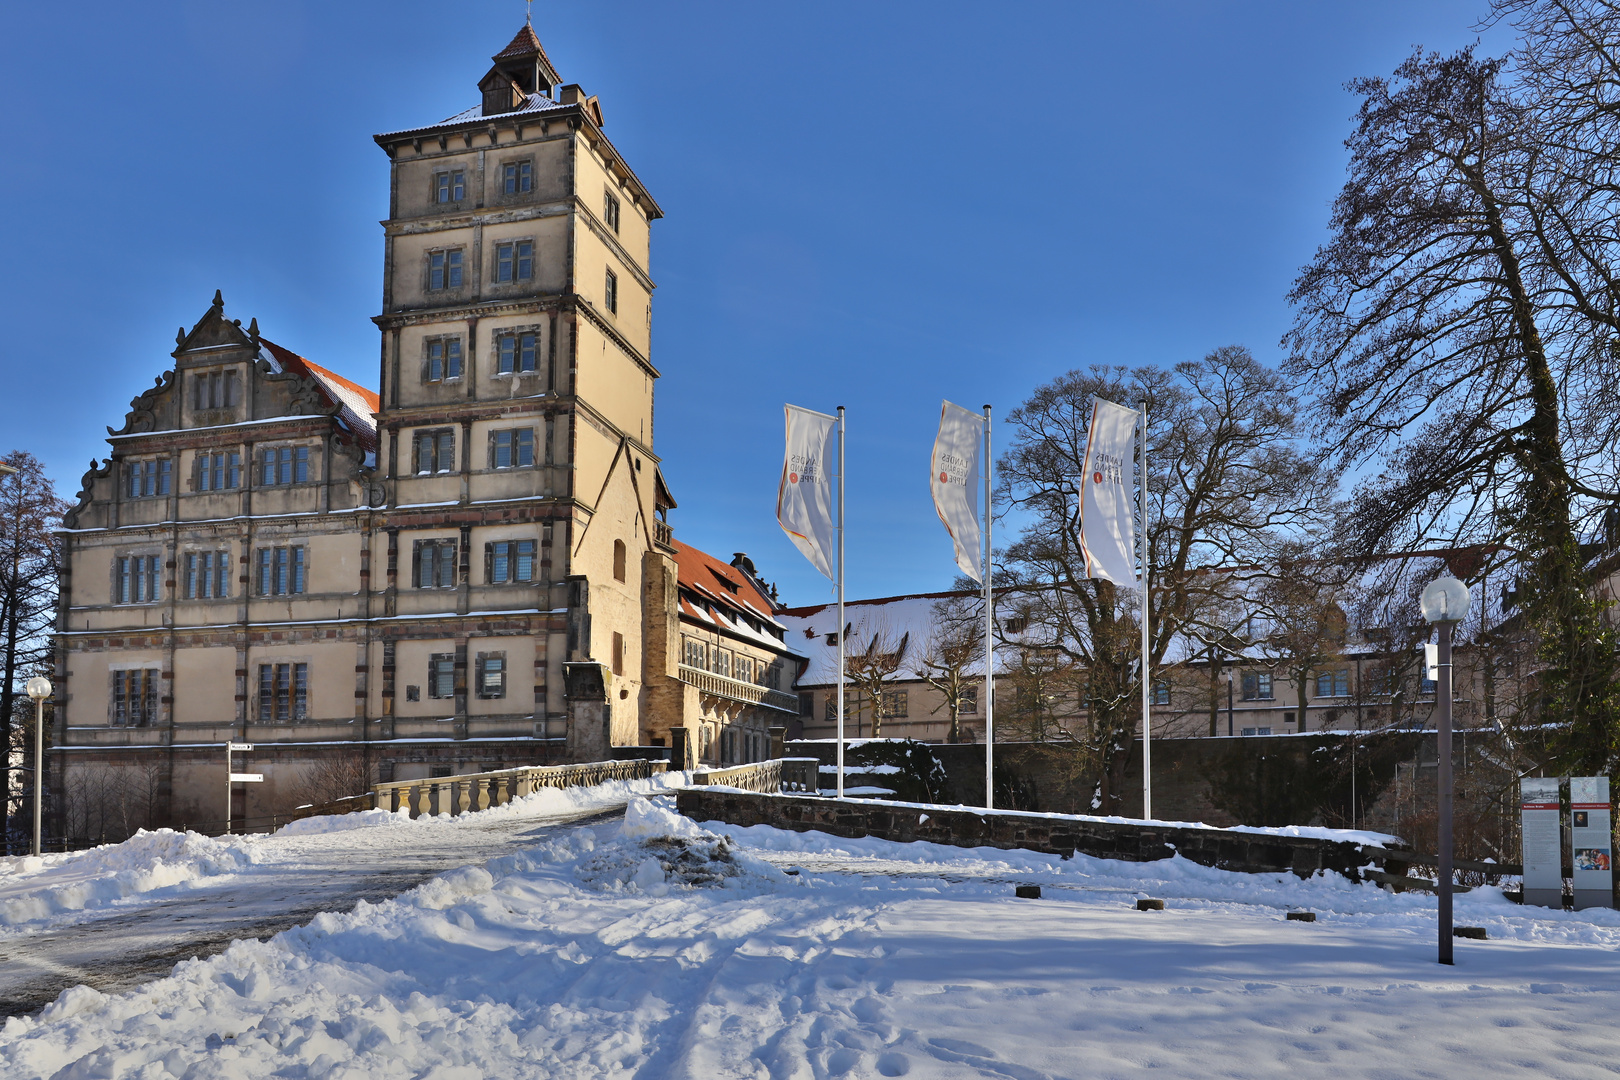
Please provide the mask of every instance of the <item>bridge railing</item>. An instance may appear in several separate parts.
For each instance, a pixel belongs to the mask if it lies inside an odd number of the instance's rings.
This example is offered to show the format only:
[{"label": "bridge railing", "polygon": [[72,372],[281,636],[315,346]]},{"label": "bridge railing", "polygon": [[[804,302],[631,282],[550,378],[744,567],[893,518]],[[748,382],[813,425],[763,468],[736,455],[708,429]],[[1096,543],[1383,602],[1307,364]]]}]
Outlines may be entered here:
[{"label": "bridge railing", "polygon": [[695,771],[692,781],[693,786],[725,786],[758,793],[776,793],[784,791],[816,793],[817,787],[819,760],[814,758],[780,758],[724,768]]},{"label": "bridge railing", "polygon": [[408,808],[411,816],[469,813],[505,804],[541,789],[592,785],[614,780],[646,779],[666,771],[668,762],[641,759],[562,765],[525,767],[481,773],[396,781],[372,785],[371,796],[374,806],[393,812],[402,807]]}]

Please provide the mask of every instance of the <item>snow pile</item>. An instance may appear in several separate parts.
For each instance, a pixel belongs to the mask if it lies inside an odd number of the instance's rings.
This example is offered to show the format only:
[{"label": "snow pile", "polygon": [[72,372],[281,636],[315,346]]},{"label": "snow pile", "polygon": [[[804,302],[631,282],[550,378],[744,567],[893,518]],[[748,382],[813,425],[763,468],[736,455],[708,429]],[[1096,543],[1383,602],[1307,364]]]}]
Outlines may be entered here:
[{"label": "snow pile", "polygon": [[[1436,1076],[1607,1076],[1614,1069],[1613,1008],[1620,990],[1620,914],[1520,909],[1489,889],[1457,897],[1459,922],[1489,924],[1492,941],[1458,941],[1455,969],[1434,963],[1434,899],[1341,880],[1222,872],[1176,859],[1140,864],[692,824],[651,800],[636,800],[623,825],[576,826],[518,853],[444,875],[397,899],[317,919],[265,942],[246,941],[123,996],[71,989],[35,1018],[11,1018],[0,1031],[0,1076],[19,1079],[112,1077],[343,1080],[388,1076],[458,1080],[479,1077],[801,1078],[878,1077],[1114,1077],[1155,1069],[1165,1077]],[[1144,893],[1168,899],[1165,912],[1137,912],[1133,900]],[[1319,913],[1315,924],[1284,922],[1284,911],[1304,905]],[[1042,883],[1044,900],[1015,899],[1013,883]]]},{"label": "snow pile", "polygon": [[403,807],[396,811],[377,809],[342,814],[315,816],[294,821],[276,831],[275,835],[282,837],[305,835],[319,835],[371,827],[394,825],[409,825],[411,821],[408,809]]},{"label": "snow pile", "polygon": [[246,869],[257,861],[252,845],[242,836],[219,840],[196,833],[163,829],[150,832],[142,830],[123,843],[103,846],[83,852],[35,858],[9,859],[0,868],[0,927],[11,927],[111,904],[123,899]]}]

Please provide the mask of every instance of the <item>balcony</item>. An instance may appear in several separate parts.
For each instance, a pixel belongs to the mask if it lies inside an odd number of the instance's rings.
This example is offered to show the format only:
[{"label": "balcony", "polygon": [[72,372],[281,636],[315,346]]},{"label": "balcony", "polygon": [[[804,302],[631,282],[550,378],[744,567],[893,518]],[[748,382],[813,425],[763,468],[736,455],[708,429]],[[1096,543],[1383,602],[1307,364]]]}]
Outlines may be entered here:
[{"label": "balcony", "polygon": [[797,695],[779,691],[682,664],[678,669],[681,682],[696,688],[702,693],[738,702],[757,705],[795,715],[799,713],[799,701]]},{"label": "balcony", "polygon": [[655,543],[659,546],[673,550],[673,528],[665,521],[654,517],[653,522]]}]

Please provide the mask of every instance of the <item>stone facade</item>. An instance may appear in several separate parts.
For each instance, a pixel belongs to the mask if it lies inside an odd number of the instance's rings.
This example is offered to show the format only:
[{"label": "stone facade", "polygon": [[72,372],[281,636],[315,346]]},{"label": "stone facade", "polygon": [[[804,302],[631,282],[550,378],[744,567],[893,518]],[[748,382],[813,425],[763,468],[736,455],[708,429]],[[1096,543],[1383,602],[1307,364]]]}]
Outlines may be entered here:
[{"label": "stone facade", "polygon": [[[527,25],[478,84],[482,103],[439,123],[375,137],[390,162],[378,394],[348,382],[228,317],[218,295],[110,440],[111,457],[93,466],[62,533],[67,565],[60,610],[54,745],[57,830],[73,839],[100,838],[155,824],[212,827],[226,817],[225,740],[255,744],[235,767],[264,774],[264,782],[235,786],[232,819],[252,825],[368,783],[609,756],[612,747],[670,740],[691,725],[696,746],[706,711],[681,674],[678,549],[666,517],[674,504],[654,453],[648,234],[662,211],[604,134],[601,103],[561,80]],[[762,599],[751,644],[760,679],[786,652],[770,649],[772,602]],[[763,731],[760,700],[729,719]]]}]

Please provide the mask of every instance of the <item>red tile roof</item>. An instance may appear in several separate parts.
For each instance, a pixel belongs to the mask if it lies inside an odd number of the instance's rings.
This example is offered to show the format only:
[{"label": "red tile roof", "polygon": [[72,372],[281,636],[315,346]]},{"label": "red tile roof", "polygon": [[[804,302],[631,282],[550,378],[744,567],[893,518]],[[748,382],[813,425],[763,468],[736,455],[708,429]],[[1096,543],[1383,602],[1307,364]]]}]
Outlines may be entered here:
[{"label": "red tile roof", "polygon": [[262,337],[259,343],[269,351],[282,370],[313,379],[329,403],[340,408],[340,415],[364,449],[375,452],[378,446],[375,414],[380,408],[380,399],[376,393],[334,373]]},{"label": "red tile roof", "polygon": [[701,595],[718,606],[745,613],[774,625],[773,606],[770,601],[751,584],[746,576],[725,562],[678,540],[673,540],[679,585]]},{"label": "red tile roof", "polygon": [[537,36],[530,25],[526,24],[505,48],[491,58],[494,62],[499,63],[504,60],[520,58],[537,54],[544,58],[548,67],[552,66]]}]

